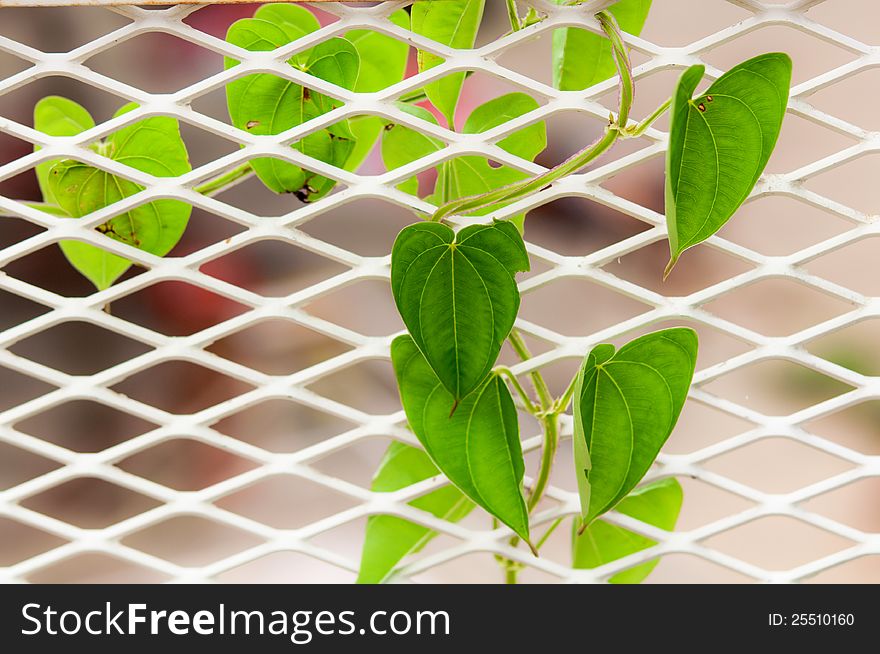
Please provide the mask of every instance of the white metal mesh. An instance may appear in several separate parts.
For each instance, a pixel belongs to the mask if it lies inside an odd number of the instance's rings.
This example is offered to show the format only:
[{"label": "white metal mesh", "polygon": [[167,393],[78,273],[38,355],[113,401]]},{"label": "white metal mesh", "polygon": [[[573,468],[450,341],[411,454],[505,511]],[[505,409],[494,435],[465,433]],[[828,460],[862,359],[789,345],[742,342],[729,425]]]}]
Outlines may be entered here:
[{"label": "white metal mesh", "polygon": [[[594,333],[568,337],[522,318],[516,324],[526,334],[548,344],[548,350],[514,369],[518,374],[581,356],[593,345],[659,322],[684,319],[713,328],[753,347],[749,351],[698,371],[691,398],[754,424],[749,430],[688,454],[663,454],[652,474],[691,477],[750,501],[749,507],[690,530],[667,533],[617,514],[608,519],[660,541],[658,546],[591,571],[573,571],[563,563],[508,548],[504,531],[445,523],[405,504],[443,481],[434,479],[391,494],[378,494],[310,466],[313,462],[368,438],[389,437],[415,442],[404,426],[403,412],[375,416],[318,394],[307,385],[364,361],[388,359],[390,336],[369,337],[309,314],[303,307],[311,301],[362,280],[389,280],[389,256],[363,257],[310,236],[300,227],[357,198],[376,198],[408,208],[430,212],[428,204],[394,188],[397,183],[456,155],[477,154],[533,174],[546,169],[505,152],[494,143],[519,128],[569,110],[604,119],[608,112],[597,100],[616,88],[612,80],[582,92],[560,92],[498,63],[499,56],[558,27],[578,26],[598,32],[591,13],[608,2],[576,8],[559,7],[546,0],[528,0],[547,20],[471,51],[456,51],[394,26],[383,18],[409,2],[400,0],[371,7],[321,4],[340,19],[275,52],[247,52],[182,22],[199,6],[183,5],[159,10],[113,7],[129,23],[66,53],[47,53],[0,35],[0,50],[31,62],[29,67],[0,81],[2,95],[44,76],[63,75],[137,102],[141,107],[72,138],[53,138],[12,120],[0,118],[0,131],[43,148],[0,167],[0,180],[12,178],[43,161],[72,157],[143,185],[146,190],[80,220],[58,219],[2,196],[0,210],[44,229],[0,251],[0,267],[67,238],[90,242],[134,261],[147,271],[87,297],[66,297],[3,273],[0,289],[50,308],[46,313],[0,332],[0,365],[51,385],[56,389],[0,413],[0,441],[59,463],[61,467],[0,492],[0,515],[65,539],[65,544],[0,569],[2,581],[23,581],[43,569],[86,552],[103,553],[162,573],[177,581],[204,581],[276,552],[296,551],[347,570],[357,570],[357,561],[316,543],[314,537],[369,514],[390,513],[421,523],[458,539],[410,563],[405,572],[412,576],[472,552],[499,553],[565,581],[594,581],[659,555],[690,554],[757,580],[776,582],[797,581],[865,555],[880,554],[880,537],[802,508],[805,500],[863,479],[880,476],[880,460],[807,431],[805,423],[880,396],[880,382],[807,352],[804,343],[880,315],[880,301],[809,273],[804,266],[820,256],[879,233],[877,218],[804,188],[805,180],[880,149],[880,135],[812,107],[811,94],[880,64],[880,49],[824,26],[805,14],[823,0],[798,0],[785,4],[747,0],[728,0],[752,15],[684,47],[663,47],[634,36],[626,39],[642,61],[635,69],[636,79],[700,62],[705,53],[768,25],[784,25],[853,53],[852,61],[793,87],[789,113],[848,136],[857,143],[786,174],[764,175],[753,196],[790,196],[852,222],[852,229],[787,256],[769,256],[716,236],[706,245],[751,265],[749,270],[682,297],[669,297],[626,280],[602,268],[608,263],[666,238],[663,216],[608,190],[600,184],[664,151],[666,134],[651,128],[648,147],[568,178],[497,213],[504,217],[566,197],[584,197],[647,223],[651,228],[584,256],[564,256],[530,243],[530,255],[548,268],[520,284],[524,297],[562,278],[584,279],[653,307],[649,311]],[[445,63],[376,94],[355,94],[285,65],[293,53],[356,27],[378,30],[444,57]],[[465,135],[419,121],[394,106],[393,99],[451,72],[476,69],[525,88],[546,101],[539,109],[483,134]],[[344,106],[276,137],[252,136],[191,108],[193,100],[244,74],[269,71],[344,101]],[[373,177],[347,173],[285,146],[344,117],[378,114],[443,140],[448,147],[410,165]],[[99,156],[84,145],[151,115],[168,115],[246,146],[175,179],[158,179]],[[244,62],[170,94],[152,94],[97,73],[82,62],[137,35],[160,31]],[[194,185],[255,157],[269,155],[291,161],[338,180],[344,187],[327,198],[279,217],[262,217],[193,191]],[[94,228],[115,215],[156,198],[178,198],[246,228],[230,238],[182,257],[160,258],[101,236]],[[846,313],[788,336],[769,337],[707,312],[705,304],[763,279],[792,279],[852,305]],[[204,274],[199,266],[219,256],[267,239],[289,243],[348,267],[346,271],[283,297],[267,297]],[[704,468],[704,461],[770,437],[794,439],[852,464],[847,471],[783,494],[766,493]],[[794,362],[852,386],[852,390],[785,416],[770,416],[709,392],[703,387],[722,376],[767,359]],[[247,306],[249,311],[190,336],[170,337],[103,312],[105,305],[166,279],[189,282]],[[268,318],[284,318],[351,346],[350,350],[291,375],[271,376],[206,351],[207,345]],[[787,516],[851,540],[852,545],[784,571],[767,570],[708,546],[706,539],[766,516]],[[271,398],[285,398],[354,423],[353,429],[291,454],[276,454],[228,436],[211,427],[221,419]],[[8,348],[26,338],[70,320],[85,321],[142,342],[151,350],[92,375],[73,376],[12,353]],[[277,474],[294,475],[350,496],[355,506],[297,529],[278,529],[216,506],[216,500]],[[165,361],[190,361],[249,384],[253,389],[191,415],[175,415],[110,389],[114,384]],[[113,465],[130,455],[179,437],[195,439],[258,464],[253,469],[198,491],[184,493],[127,472]],[[89,399],[158,425],[155,429],[97,453],[79,453],[17,430],[19,422],[75,399]],[[176,516],[197,516],[256,535],[261,543],[202,566],[179,565],[120,542],[128,535]],[[20,501],[87,475],[156,499],[157,507],[99,529],[86,529],[22,506]],[[576,495],[554,485],[547,495],[559,503],[536,514],[533,523],[540,526],[577,511]],[[540,437],[524,433],[526,451],[539,449]],[[570,435],[570,418],[564,419],[563,432]],[[723,73],[709,64],[709,77]]]}]

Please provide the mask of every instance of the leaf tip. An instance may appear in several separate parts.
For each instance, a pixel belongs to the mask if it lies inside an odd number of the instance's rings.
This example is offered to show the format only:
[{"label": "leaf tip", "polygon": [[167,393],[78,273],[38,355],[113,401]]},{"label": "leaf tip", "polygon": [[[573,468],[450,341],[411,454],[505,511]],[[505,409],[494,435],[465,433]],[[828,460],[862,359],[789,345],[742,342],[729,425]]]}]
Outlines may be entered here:
[{"label": "leaf tip", "polygon": [[528,546],[531,551],[532,554],[537,558],[539,558],[539,554],[538,550],[535,546],[530,540],[526,539],[524,539],[524,541]]}]

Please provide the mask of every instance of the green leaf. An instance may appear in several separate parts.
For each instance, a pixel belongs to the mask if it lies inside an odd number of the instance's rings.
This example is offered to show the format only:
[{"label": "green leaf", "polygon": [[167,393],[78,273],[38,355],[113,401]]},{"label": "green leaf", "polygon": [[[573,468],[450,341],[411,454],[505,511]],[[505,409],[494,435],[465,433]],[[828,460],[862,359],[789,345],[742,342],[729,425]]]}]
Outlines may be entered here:
[{"label": "green leaf", "polygon": [[529,269],[528,255],[519,232],[509,222],[497,221],[490,225],[474,225],[462,229],[457,236],[448,226],[437,223],[421,223],[409,226],[400,232],[393,246],[391,277],[392,291],[400,314],[415,342],[445,387],[457,403],[480,386],[494,365],[503,343],[512,328],[521,301],[513,274]]},{"label": "green leaf", "polygon": [[[157,177],[181,176],[191,170],[186,148],[181,137],[177,120],[162,115],[145,119],[116,132],[94,148],[114,160]],[[143,190],[142,186],[75,160],[64,160],[52,163],[48,170],[38,171],[38,178],[42,174],[46,201],[54,201],[71,217],[78,218],[103,208]],[[113,218],[99,227],[99,231],[110,237],[156,255],[164,256],[176,245],[185,230],[191,211],[190,205],[176,200],[162,199],[140,206]],[[130,261],[90,244],[77,241],[64,241],[59,244],[69,262],[101,290],[109,287],[131,265]],[[35,129],[56,135],[71,135],[75,129],[95,124],[84,110],[74,103],[55,100],[38,106],[35,116]],[[127,104],[114,115],[119,116],[135,108],[136,104]]]},{"label": "green leaf", "polygon": [[[555,88],[565,91],[575,91],[584,90],[617,74],[609,41],[603,36],[583,29],[569,27],[555,30],[553,36],[553,84]],[[622,31],[635,35],[640,35],[651,6],[651,0],[621,0],[608,9],[616,18]],[[556,4],[566,4],[569,0],[554,0]]]},{"label": "green leaf", "polygon": [[[438,166],[438,180],[432,200],[441,204],[466,196],[484,193],[529,177],[526,173],[504,166],[493,167],[485,158],[477,156],[461,156]],[[384,134],[382,147],[383,159],[388,170],[404,165],[445,147],[443,142],[400,125],[392,125]],[[481,133],[534,110],[539,106],[535,99],[525,93],[511,93],[503,95],[475,108],[463,127],[463,133]],[[509,152],[531,161],[546,148],[546,124],[540,122],[521,129],[499,141],[498,145]],[[436,125],[436,120],[431,113],[421,107],[409,107],[409,112]],[[397,186],[402,190],[414,194],[418,193],[418,181],[413,178]],[[522,233],[525,213],[509,218]],[[504,205],[497,205],[475,215],[485,214]]]},{"label": "green leaf", "polygon": [[[359,68],[355,91],[365,93],[380,91],[401,81],[405,75],[409,52],[409,45],[394,38],[373,30],[352,30],[343,36],[355,46],[359,56]],[[371,152],[385,125],[385,119],[375,116],[362,116],[348,120],[355,139],[355,145],[344,166],[345,170],[356,171]],[[409,14],[404,10],[399,10],[388,16],[391,22],[405,29],[411,28]]]},{"label": "green leaf", "polygon": [[605,344],[595,347],[586,358],[577,380],[574,395],[574,457],[584,524],[589,525],[599,516],[611,509],[627,495],[645,475],[674,428],[688,392],[695,368],[698,343],[696,333],[688,328],[674,328],[651,333],[636,339],[616,351],[612,345]]},{"label": "green leaf", "polygon": [[[573,567],[577,569],[592,569],[630,555],[656,545],[656,541],[603,520],[597,520],[579,536],[577,520],[573,523],[572,544]],[[673,531],[684,499],[681,487],[676,478],[666,478],[635,489],[615,507],[618,512],[664,530]],[[622,584],[640,584],[659,563],[659,559],[654,559],[620,572],[609,578],[609,583]]]},{"label": "green leaf", "polygon": [[[389,515],[374,515],[368,519],[357,584],[376,584],[386,580],[400,561],[410,554],[420,551],[438,533],[428,528],[398,517]],[[374,477],[371,489],[375,492],[393,492],[437,475],[439,471],[424,451],[395,441],[389,447]],[[445,486],[411,501],[409,505],[452,523],[462,519],[474,508],[474,504],[454,486]]]},{"label": "green leaf", "polygon": [[[405,75],[410,45],[383,33],[371,30],[353,30],[345,34],[345,38],[355,46],[360,58],[360,65],[355,90],[360,93],[368,93],[380,91],[401,81]],[[405,29],[410,30],[410,19],[406,11],[401,9],[390,15],[389,20],[394,24]]]},{"label": "green leaf", "polygon": [[[442,204],[464,197],[482,194],[530,177],[528,174],[507,166],[493,167],[485,158],[476,156],[460,156],[446,163],[438,176],[437,195]],[[466,122],[463,129],[463,133],[482,133],[538,108],[538,102],[529,95],[521,93],[510,93],[492,100],[476,108]],[[531,161],[546,148],[546,126],[543,121],[521,129],[498,142],[500,147],[511,153]],[[508,219],[523,233],[525,214],[519,214]],[[476,212],[472,215],[483,215],[502,208],[508,203],[500,203]]]},{"label": "green leaf", "polygon": [[[35,129],[51,136],[74,136],[95,126],[94,120],[86,109],[74,101],[58,96],[47,96],[38,101],[34,110],[34,123]],[[42,195],[45,202],[52,204],[57,204],[48,183],[49,171],[57,161],[48,161],[37,165],[35,170]]]},{"label": "green leaf", "polygon": [[400,336],[392,342],[391,355],[404,409],[410,426],[435,464],[458,489],[525,540],[529,538],[528,513],[522,491],[524,464],[519,435],[517,412],[509,391],[503,381],[495,374],[490,375],[477,390],[462,401],[454,413],[449,415],[457,401],[444,387],[410,336]]},{"label": "green leaf", "polygon": [[684,72],[673,97],[666,180],[666,212],[671,258],[665,274],[669,274],[683,251],[706,240],[720,229],[747,198],[767,164],[777,141],[788,102],[792,65],[789,57],[782,53],[770,53],[756,57],[738,65],[723,75],[698,97],[692,97],[704,73],[704,66],[693,66]]},{"label": "green leaf", "polygon": [[[340,105],[338,101],[277,76],[262,73],[246,76],[229,83],[226,88],[228,109],[233,125],[252,134],[264,135],[277,134],[317,117]],[[320,28],[318,22],[308,10],[294,5],[279,4],[260,6],[253,18],[239,20],[232,24],[227,33],[227,41],[250,51],[271,51]],[[359,55],[354,45],[344,38],[332,38],[287,60],[291,65],[312,75],[347,89],[354,89],[358,79]],[[277,193],[294,193],[304,201],[314,201],[325,195],[336,185],[335,181],[285,161],[271,158],[259,158],[251,162],[258,177],[271,190]],[[345,120],[336,125],[309,135],[291,146],[307,155],[340,168],[345,166],[354,148],[354,135]],[[224,64],[227,69],[239,64],[237,60],[227,57]]]},{"label": "green leaf", "polygon": [[[383,162],[388,170],[396,169],[439,150],[444,147],[443,142],[439,140],[400,124],[389,124],[382,137],[381,151]],[[398,103],[397,107],[432,124],[438,124],[436,119],[427,109],[404,103]],[[415,176],[397,185],[400,190],[418,196],[419,185],[418,180]]]},{"label": "green leaf", "polygon": [[[453,48],[462,49],[473,48],[483,15],[485,0],[447,0],[443,2],[437,2],[433,0],[423,0],[412,4],[411,16],[413,32]],[[454,125],[455,110],[466,75],[465,71],[448,75],[425,86],[425,92],[432,104],[445,116],[450,127]],[[418,50],[418,68],[421,73],[443,63],[443,58],[429,52]]]}]

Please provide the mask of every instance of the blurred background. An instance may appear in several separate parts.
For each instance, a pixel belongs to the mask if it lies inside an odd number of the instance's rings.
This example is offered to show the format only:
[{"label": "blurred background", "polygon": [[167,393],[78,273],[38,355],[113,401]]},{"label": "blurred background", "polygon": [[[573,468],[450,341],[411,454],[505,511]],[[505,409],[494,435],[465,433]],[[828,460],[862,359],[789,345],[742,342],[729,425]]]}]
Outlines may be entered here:
[{"label": "blurred background", "polygon": [[[170,35],[147,32],[87,60],[89,68],[152,92],[176,91],[223,68],[221,56]],[[738,289],[704,306],[709,312],[768,336],[787,335],[851,310],[851,305],[786,278]],[[707,461],[704,468],[767,493],[785,493],[853,468],[853,464],[790,438],[769,438]],[[787,255],[846,231],[852,223],[795,199],[768,196],[747,204],[722,232],[723,237],[767,255]],[[268,296],[285,295],[345,270],[342,265],[280,241],[264,241],[218,257],[201,268],[207,274]],[[853,545],[848,539],[787,517],[767,517],[710,538],[706,545],[770,570],[786,570]],[[706,390],[768,415],[785,415],[850,389],[844,384],[793,363],[775,361],[756,364],[713,381]],[[650,307],[585,280],[560,279],[524,297],[521,316],[566,335],[585,335],[646,312]],[[271,319],[213,343],[208,351],[272,375],[289,375],[346,351],[349,346],[290,322]],[[584,255],[650,228],[646,223],[587,200],[571,198],[550,203],[528,215],[526,237],[531,242],[566,255]],[[209,291],[180,282],[160,282],[112,304],[113,315],[168,335],[189,335],[242,313],[247,308]],[[93,374],[150,349],[143,343],[83,322],[67,322],[11,345],[11,352],[73,375]],[[350,424],[291,401],[273,399],[213,424],[217,431],[272,452],[294,452],[347,431]],[[117,462],[118,468],[177,490],[198,490],[256,467],[257,463],[193,439],[173,439]],[[299,478],[277,476],[221,498],[218,506],[276,527],[297,527],[354,505],[353,499]],[[76,452],[98,452],[155,427],[97,402],[72,401],[16,424],[16,429]],[[174,413],[192,413],[241,393],[247,385],[193,363],[172,362],[143,371],[114,386],[114,390]],[[667,283],[660,280],[668,252],[663,241],[613,261],[606,271],[667,296],[686,295],[748,270],[750,265],[708,246],[689,251]],[[84,477],[22,500],[22,506],[83,527],[101,528],[159,505],[158,501],[98,479]],[[204,565],[259,543],[257,536],[198,518],[177,517],[125,537],[125,544],[182,565]],[[45,51],[68,51],[128,22],[107,8],[0,9],[0,34]],[[364,256],[387,255],[396,232],[416,218],[408,210],[377,200],[358,201],[337,208],[302,226],[307,234]],[[723,69],[764,50],[782,50],[792,55],[795,85],[856,58],[849,50],[782,25],[768,26],[710,51],[704,60]],[[362,281],[314,300],[305,311],[368,336],[389,335],[401,329],[387,282]],[[642,37],[661,45],[686,45],[751,15],[725,0],[656,0]],[[390,363],[375,360],[320,379],[310,390],[377,416],[400,410]],[[0,116],[31,126],[33,105],[45,95],[64,95],[84,105],[100,123],[126,101],[70,79],[53,75],[0,95]],[[355,574],[298,553],[273,554],[217,576],[225,582],[351,582]],[[880,72],[875,68],[819,92],[811,99],[816,108],[870,130],[880,130]],[[787,172],[852,145],[851,138],[789,114],[768,172]],[[162,582],[162,574],[106,555],[87,554],[56,563],[27,577],[34,582]],[[869,214],[878,212],[877,155],[865,156],[808,181],[810,189]],[[868,320],[808,344],[809,351],[867,375],[880,375],[880,320]],[[867,532],[880,532],[880,479],[867,479],[810,500],[805,508]],[[664,452],[675,454],[696,451],[752,428],[749,422],[691,400]],[[875,237],[810,262],[808,270],[866,295],[880,296],[880,276],[874,274],[880,243]],[[880,455],[880,400],[864,403],[804,426],[811,432],[864,454]],[[93,289],[67,262],[56,245],[12,261],[4,273],[65,296],[85,296]],[[686,496],[678,529],[689,530],[749,508],[751,502],[695,479],[681,478]],[[880,6],[872,0],[827,0],[809,11],[810,18],[876,46]],[[556,114],[547,124],[549,145],[536,161],[551,167],[602,133],[603,123],[583,113]],[[366,487],[389,441],[376,437],[311,463],[311,467]],[[663,158],[655,157],[603,184],[615,193],[658,212],[663,212]],[[748,582],[752,579],[688,554],[662,559],[648,582]],[[0,516],[0,566],[8,566],[62,544],[55,536]],[[463,557],[420,574],[416,580],[438,582],[500,582],[501,572],[490,554]],[[218,197],[225,202],[265,216],[283,215],[301,205],[295,197],[272,195],[254,177]],[[0,440],[0,492],[55,469],[58,464]],[[186,234],[170,256],[182,256],[232,236],[243,228],[196,208]],[[499,63],[550,84],[550,38],[546,37],[503,54]],[[51,386],[0,366],[0,412],[48,392]],[[251,15],[257,5],[208,6],[188,15],[187,24],[222,38],[231,22]],[[695,323],[701,339],[700,370],[748,350],[748,343]],[[195,166],[235,150],[239,145],[185,124],[181,129]],[[634,118],[644,117],[668,96],[679,73],[666,70],[638,82]],[[816,582],[880,582],[880,556],[848,562],[810,579]],[[365,520],[345,524],[315,538],[314,543],[357,561]],[[472,107],[517,88],[479,72],[466,82],[459,125]],[[0,289],[0,331],[24,322],[48,309]],[[503,1],[489,0],[479,43],[489,42],[509,29]],[[31,171],[0,182],[0,194],[13,199],[41,200]],[[0,249],[40,231],[22,219],[1,218]],[[553,390],[561,393],[580,362],[567,359],[545,370]],[[200,97],[192,106],[201,112],[228,121],[223,90]],[[33,146],[0,131],[0,165],[27,154]],[[575,490],[568,444],[563,444],[553,478],[559,488]],[[567,564],[569,530],[560,528],[545,548],[547,557]],[[27,62],[0,51],[0,78],[26,69]],[[641,139],[621,144],[608,158],[616,158],[651,144]],[[361,169],[368,175],[385,170],[375,150]],[[540,571],[525,570],[522,581],[555,581]],[[466,523],[483,529],[488,519],[474,511]],[[435,552],[454,541],[441,536],[427,548]],[[536,435],[538,427],[524,420],[524,436]],[[536,470],[536,452],[528,455],[529,470]],[[610,92],[603,102],[613,108],[617,95]],[[315,10],[325,24],[334,16]],[[636,65],[647,58],[634,52]],[[535,260],[537,273],[548,266]]]}]

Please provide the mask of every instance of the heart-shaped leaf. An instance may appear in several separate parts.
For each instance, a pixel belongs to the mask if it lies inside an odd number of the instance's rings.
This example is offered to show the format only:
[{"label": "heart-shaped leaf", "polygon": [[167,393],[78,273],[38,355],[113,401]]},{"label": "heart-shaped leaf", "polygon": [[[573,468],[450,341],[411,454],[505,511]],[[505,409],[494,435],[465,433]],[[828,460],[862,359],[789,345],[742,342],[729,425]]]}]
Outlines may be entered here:
[{"label": "heart-shaped leaf", "polygon": [[616,351],[612,345],[605,344],[595,347],[586,358],[577,380],[574,395],[574,456],[584,525],[588,525],[623,499],[645,475],[672,431],[685,401],[695,369],[698,341],[695,331],[685,328],[674,328],[651,333],[636,339]]},{"label": "heart-shaped leaf", "polygon": [[[145,119],[116,132],[94,148],[114,160],[157,177],[179,176],[191,170],[186,148],[180,135],[178,122],[170,117],[159,116]],[[37,171],[46,202],[55,202],[69,217],[78,218],[103,208],[143,190],[142,186],[76,160],[65,160],[42,165]],[[191,211],[190,205],[176,200],[162,199],[140,206],[113,218],[98,228],[105,235],[153,254],[164,256],[176,245],[185,230]],[[131,261],[87,243],[76,241],[64,241],[59,244],[69,261],[100,290],[108,287],[131,266]],[[35,113],[35,129],[54,135],[72,135],[94,124],[84,109],[70,101],[54,98],[38,104]],[[130,103],[114,114],[119,116],[138,106]]]},{"label": "heart-shaped leaf", "polygon": [[[277,134],[317,117],[340,105],[338,101],[277,76],[261,73],[240,78],[227,85],[227,104],[231,121],[236,127],[258,135]],[[320,28],[318,22],[308,10],[294,5],[263,5],[255,13],[253,18],[239,20],[232,24],[227,33],[227,41],[250,51],[271,51]],[[289,61],[290,65],[346,89],[354,89],[358,78],[359,58],[357,48],[344,38],[332,38],[294,56]],[[268,188],[277,193],[294,193],[305,201],[314,201],[327,194],[336,185],[335,181],[279,159],[261,158],[251,162],[257,175]],[[354,136],[346,120],[309,135],[291,146],[313,158],[343,168],[354,148]],[[227,69],[239,64],[235,59],[227,58],[224,65]]]},{"label": "heart-shaped leaf", "polygon": [[[555,88],[565,91],[577,91],[586,89],[615,75],[616,70],[609,41],[602,35],[578,28],[569,27],[555,30],[553,34],[553,83]],[[651,0],[621,0],[610,7],[609,11],[614,15],[622,31],[635,35],[640,34],[651,7]],[[557,5],[569,4],[569,0],[553,0]]]},{"label": "heart-shaped leaf", "polygon": [[[459,49],[468,49],[473,47],[482,19],[485,0],[449,0],[439,3],[432,0],[424,0],[413,3],[411,11],[412,29],[416,34],[424,36],[444,45]],[[450,128],[454,125],[454,115],[466,74],[462,72],[448,75],[425,86],[425,93],[434,106],[444,115]],[[443,62],[443,58],[430,52],[419,50],[417,60],[419,72],[427,71]]]},{"label": "heart-shaped leaf", "polygon": [[523,241],[515,226],[507,222],[496,221],[490,225],[474,225],[462,229],[457,236],[448,226],[437,223],[421,223],[409,226],[399,233],[392,250],[391,285],[397,308],[413,339],[445,387],[457,403],[482,384],[494,365],[503,343],[511,331],[520,303],[520,297],[514,277],[515,272],[528,270],[529,262]]},{"label": "heart-shaped leaf", "polygon": [[[579,569],[592,569],[630,555],[656,545],[656,541],[603,520],[597,520],[578,536],[578,520],[573,523],[572,544],[573,567]],[[616,506],[616,511],[661,529],[672,531],[677,521],[683,501],[683,493],[679,482],[674,478],[666,478],[635,489]],[[617,584],[640,584],[659,563],[659,559],[654,559],[612,575],[607,581]]]},{"label": "heart-shaped leaf", "polygon": [[461,402],[454,414],[449,415],[457,400],[446,390],[410,336],[400,336],[392,342],[391,355],[404,409],[410,426],[437,467],[468,497],[528,542],[528,513],[522,491],[524,464],[520,441],[516,407],[504,382],[495,374],[490,375],[478,389]]},{"label": "heart-shaped leaf", "polygon": [[[386,580],[400,561],[410,554],[420,551],[438,533],[428,528],[405,519],[390,515],[373,515],[368,519],[357,584],[376,584]],[[389,447],[373,479],[371,490],[375,492],[392,492],[438,475],[439,471],[423,450],[395,441]],[[445,486],[411,501],[410,505],[449,522],[456,522],[462,519],[474,508],[474,504],[454,486]]]},{"label": "heart-shaped leaf", "polygon": [[788,102],[792,65],[788,54],[768,53],[741,63],[723,75],[698,97],[692,97],[704,74],[704,66],[693,66],[684,72],[673,97],[666,180],[666,212],[671,258],[665,272],[667,277],[683,251],[711,237],[724,225],[747,198],[764,170],[777,141]]}]

